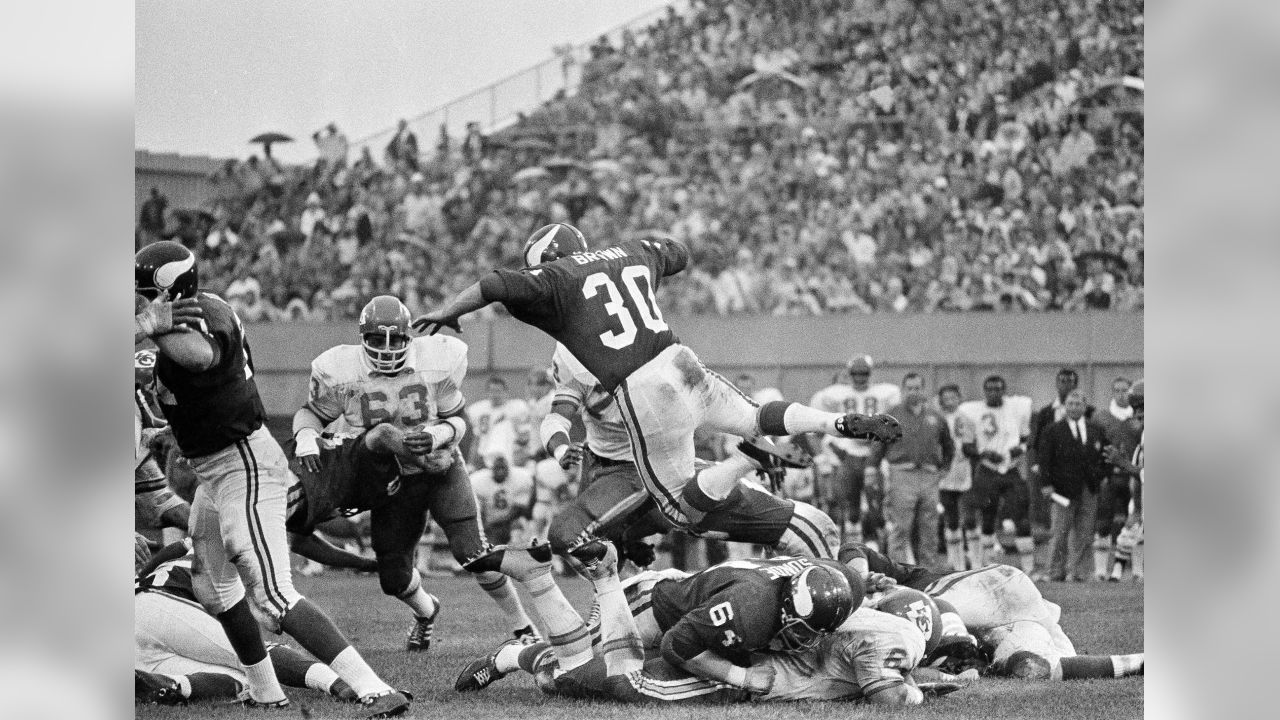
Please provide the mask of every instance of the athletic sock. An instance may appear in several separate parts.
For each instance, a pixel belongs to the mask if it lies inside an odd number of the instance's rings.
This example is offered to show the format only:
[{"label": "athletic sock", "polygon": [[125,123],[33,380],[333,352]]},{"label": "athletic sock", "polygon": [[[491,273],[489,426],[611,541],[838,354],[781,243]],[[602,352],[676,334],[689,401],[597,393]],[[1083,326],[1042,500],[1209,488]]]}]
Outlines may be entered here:
[{"label": "athletic sock", "polygon": [[1110,656],[1114,670],[1114,676],[1118,678],[1138,674],[1144,674],[1145,662],[1145,653],[1135,653],[1137,654],[1115,655]]},{"label": "athletic sock", "polygon": [[276,672],[277,677],[282,685],[294,687],[310,687],[305,680],[312,665],[320,665],[327,668],[312,658],[288,646],[274,643],[269,650]]},{"label": "athletic sock", "polygon": [[1105,536],[1099,536],[1095,538],[1093,547],[1094,567],[1094,573],[1096,577],[1102,579],[1107,577],[1108,563],[1111,553],[1111,543],[1109,538]]},{"label": "athletic sock", "polygon": [[341,678],[347,682],[358,697],[362,698],[391,692],[392,688],[383,681],[372,669],[354,647],[349,646],[341,652],[328,664]]},{"label": "athletic sock", "polygon": [[397,597],[412,609],[416,617],[420,619],[426,619],[432,617],[438,609],[438,605],[434,598],[421,588],[421,576],[416,567],[412,572],[412,577],[409,588]]},{"label": "athletic sock", "polygon": [[495,656],[494,665],[498,672],[503,674],[511,672],[521,667],[520,658],[528,648],[539,646],[545,649],[550,649],[550,643],[541,642],[531,646],[526,646],[518,643],[508,642],[501,646]]},{"label": "athletic sock", "polygon": [[532,621],[526,613],[519,598],[515,587],[510,578],[498,572],[484,572],[475,574],[476,581],[485,593],[489,595],[507,618],[512,632],[518,631],[532,625]]},{"label": "athletic sock", "polygon": [[782,432],[771,432],[762,428],[763,434],[774,435],[791,435],[810,432],[819,432],[831,435],[838,435],[836,428],[836,421],[844,415],[820,410],[797,403],[788,403],[782,417]]},{"label": "athletic sock", "polygon": [[333,684],[340,681],[339,676],[328,666],[314,661],[307,670],[304,679],[305,686],[332,695]]},{"label": "athletic sock", "polygon": [[1062,680],[1092,678],[1112,678],[1118,676],[1111,656],[1096,656],[1083,655],[1071,657],[1065,657],[1060,660]]},{"label": "athletic sock", "polygon": [[233,649],[241,664],[246,666],[259,663],[267,656],[267,651],[261,635],[261,630],[249,607],[247,599],[243,599],[216,616],[222,626]]},{"label": "athletic sock", "polygon": [[[511,647],[516,647],[520,649],[517,658],[517,664],[519,668],[530,674],[535,674],[537,667],[541,662],[544,656],[553,652],[553,648],[551,644],[546,642],[540,642],[535,644],[527,646],[518,646],[513,644]],[[498,665],[499,670],[503,670],[503,665]]]},{"label": "athletic sock", "polygon": [[1035,571],[1034,544],[1034,538],[1029,537],[1015,537],[1014,544],[1020,559],[1021,564],[1021,568],[1025,573],[1030,574]]},{"label": "athletic sock", "polygon": [[547,632],[547,638],[555,649],[562,670],[567,671],[585,664],[592,658],[590,633],[581,617],[565,597],[549,570],[532,576],[524,583]]},{"label": "athletic sock", "polygon": [[595,582],[596,601],[599,608],[602,645],[602,654],[605,660],[606,672],[609,676],[623,675],[642,668],[644,661],[644,652],[637,628],[619,579],[614,572]]},{"label": "athletic sock", "polygon": [[331,618],[304,596],[281,617],[281,628],[300,643],[305,649],[322,662],[334,667],[333,660],[351,646]]},{"label": "athletic sock", "polygon": [[250,686],[249,694],[253,700],[264,703],[273,703],[288,699],[278,681],[270,655],[266,655],[261,661],[251,664],[244,664],[244,670]]},{"label": "athletic sock", "polygon": [[[705,498],[716,504],[720,504],[729,497],[738,486],[740,479],[752,472],[756,465],[744,457],[731,457],[719,463],[704,469],[695,476],[695,482],[685,486],[690,490],[695,486]],[[707,513],[714,508],[702,507],[701,497],[695,494],[691,497],[689,492],[685,492],[683,498],[697,509]]]},{"label": "athletic sock", "polygon": [[242,685],[235,677],[223,673],[207,672],[200,672],[177,677],[183,696],[191,700],[221,699],[234,698],[241,692]]}]

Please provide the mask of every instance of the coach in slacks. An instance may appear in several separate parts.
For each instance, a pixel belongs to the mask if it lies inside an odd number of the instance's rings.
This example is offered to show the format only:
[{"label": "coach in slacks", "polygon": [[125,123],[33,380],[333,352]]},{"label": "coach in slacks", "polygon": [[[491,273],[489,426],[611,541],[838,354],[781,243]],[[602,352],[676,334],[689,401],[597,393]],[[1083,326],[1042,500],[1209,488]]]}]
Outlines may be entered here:
[{"label": "coach in slacks", "polygon": [[1051,531],[1049,579],[1059,581],[1066,579],[1069,571],[1076,579],[1082,580],[1088,575],[1079,568],[1084,567],[1091,543],[1097,510],[1098,494],[1106,469],[1102,448],[1107,444],[1105,433],[1100,425],[1084,417],[1086,405],[1082,391],[1072,390],[1064,403],[1066,416],[1048,427],[1039,444],[1043,493],[1051,499]]},{"label": "coach in slacks", "polygon": [[882,458],[887,459],[890,471],[885,493],[885,513],[888,532],[887,553],[892,560],[931,567],[937,564],[936,546],[939,517],[939,485],[945,468],[949,468],[955,453],[955,446],[945,420],[941,414],[926,405],[923,379],[918,373],[908,373],[903,380],[904,402],[887,410],[900,422],[903,434],[900,440],[887,448],[881,443],[875,443],[870,465],[876,467]]}]

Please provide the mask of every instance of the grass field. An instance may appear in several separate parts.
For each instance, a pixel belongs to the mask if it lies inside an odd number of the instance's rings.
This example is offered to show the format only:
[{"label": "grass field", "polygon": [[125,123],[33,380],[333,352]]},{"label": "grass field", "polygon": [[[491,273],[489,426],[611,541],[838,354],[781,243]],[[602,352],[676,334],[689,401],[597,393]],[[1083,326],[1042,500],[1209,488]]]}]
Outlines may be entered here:
[{"label": "grass field", "polygon": [[[400,603],[381,594],[376,577],[332,571],[317,577],[295,577],[299,590],[327,609],[377,671],[394,686],[413,692],[416,700],[410,717],[452,720],[494,720],[548,718],[559,720],[632,720],[640,712],[648,720],[682,720],[689,717],[743,720],[796,720],[834,713],[842,717],[909,717],[966,720],[994,718],[1096,718],[1100,720],[1120,720],[1142,717],[1144,680],[1140,677],[1115,680],[1031,683],[985,679],[957,693],[916,708],[889,710],[865,706],[797,703],[771,705],[635,707],[554,699],[544,696],[523,673],[515,673],[481,693],[461,695],[451,689],[456,673],[467,661],[490,650],[508,636],[497,609],[469,578],[428,578],[429,589],[445,603],[430,652],[410,655],[402,649],[409,611]],[[1137,652],[1143,649],[1143,587],[1135,584],[1046,584],[1042,585],[1043,594],[1063,607],[1062,625],[1082,655]],[[236,706],[206,704],[184,708],[137,706],[138,718],[358,717],[357,708],[332,701],[310,690],[289,688],[294,707],[277,711],[246,711]],[[581,608],[587,606],[591,586],[576,578],[562,581],[569,599]]]}]

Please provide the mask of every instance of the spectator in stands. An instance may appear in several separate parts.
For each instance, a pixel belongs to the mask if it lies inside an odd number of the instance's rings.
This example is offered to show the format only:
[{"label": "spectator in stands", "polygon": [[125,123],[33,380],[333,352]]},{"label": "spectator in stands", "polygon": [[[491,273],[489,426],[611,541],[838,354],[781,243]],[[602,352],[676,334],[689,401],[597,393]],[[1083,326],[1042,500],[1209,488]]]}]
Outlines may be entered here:
[{"label": "spectator in stands", "polygon": [[299,221],[299,230],[309,240],[313,235],[318,226],[321,230],[328,230],[325,226],[326,214],[318,193],[312,192],[307,197],[305,206]]},{"label": "spectator in stands", "polygon": [[140,208],[139,223],[141,234],[139,245],[145,245],[162,239],[165,228],[165,213],[168,206],[168,199],[154,186],[149,189],[149,195]]},{"label": "spectator in stands", "polygon": [[402,164],[415,173],[419,171],[419,157],[418,142],[416,136],[409,127],[406,119],[400,119],[395,133],[385,150],[386,159],[392,167],[398,167]]},{"label": "spectator in stands", "polygon": [[312,137],[317,147],[320,159],[325,161],[330,173],[334,172],[346,164],[349,147],[347,138],[338,128],[335,123],[331,122],[329,124],[313,133]]},{"label": "spectator in stands", "polygon": [[469,165],[479,161],[483,155],[485,150],[485,139],[480,130],[479,122],[467,122],[466,129],[466,133],[461,145],[461,150],[463,157],[465,163]]}]

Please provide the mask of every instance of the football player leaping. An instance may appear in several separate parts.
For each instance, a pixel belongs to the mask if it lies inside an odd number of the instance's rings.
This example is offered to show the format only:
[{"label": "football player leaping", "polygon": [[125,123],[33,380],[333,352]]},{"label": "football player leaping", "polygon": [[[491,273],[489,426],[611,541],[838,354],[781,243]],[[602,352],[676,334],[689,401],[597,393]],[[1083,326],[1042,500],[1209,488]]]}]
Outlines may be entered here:
[{"label": "football player leaping", "polygon": [[[405,431],[402,443],[421,458],[416,462],[400,461],[400,478],[392,501],[375,505],[371,511],[372,546],[377,556],[382,591],[407,603],[416,617],[405,644],[409,650],[428,650],[440,602],[424,590],[413,557],[430,513],[447,535],[453,556],[464,565],[485,552],[489,547],[481,527],[474,493],[457,446],[467,429],[461,387],[467,368],[467,346],[460,340],[446,336],[409,338],[410,311],[395,296],[375,296],[362,310],[359,323],[361,345],[347,344],[328,349],[313,361],[308,402],[294,415],[295,456],[307,471],[319,472],[322,461],[319,441],[322,431],[337,420],[337,434],[351,436],[386,423]],[[508,618],[516,636],[533,636],[532,626],[509,579],[496,572],[479,572],[475,578]]]},{"label": "football player leaping", "polygon": [[[654,295],[663,278],[680,273],[689,263],[689,250],[677,240],[660,236],[619,242],[595,252],[589,251],[581,231],[560,222],[540,228],[525,242],[523,270],[496,269],[463,291],[443,307],[414,321],[414,328],[433,333],[446,326],[459,330],[458,317],[500,301],[515,318],[542,330],[562,344],[617,402],[630,439],[631,452],[647,491],[670,522],[681,527],[697,524],[703,517],[736,501],[739,479],[755,469],[755,463],[742,456],[696,473],[693,434],[700,426],[747,438],[810,432],[894,442],[902,433],[892,416],[826,412],[800,404],[778,401],[758,405],[721,376],[706,369],[692,350],[680,343],[663,318]],[[602,542],[592,552],[579,553],[590,564],[605,555]]]}]

